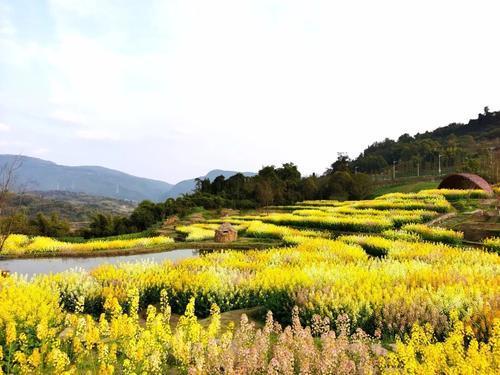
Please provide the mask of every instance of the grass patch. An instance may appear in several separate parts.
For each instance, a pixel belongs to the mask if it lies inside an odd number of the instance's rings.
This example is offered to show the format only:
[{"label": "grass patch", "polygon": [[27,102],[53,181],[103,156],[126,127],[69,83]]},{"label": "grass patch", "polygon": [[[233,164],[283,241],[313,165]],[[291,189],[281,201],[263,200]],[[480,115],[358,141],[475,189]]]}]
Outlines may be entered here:
[{"label": "grass patch", "polygon": [[380,186],[375,189],[371,197],[377,197],[385,194],[398,192],[407,193],[420,192],[418,191],[429,189],[436,189],[440,182],[432,181],[420,181],[418,182],[411,182]]}]

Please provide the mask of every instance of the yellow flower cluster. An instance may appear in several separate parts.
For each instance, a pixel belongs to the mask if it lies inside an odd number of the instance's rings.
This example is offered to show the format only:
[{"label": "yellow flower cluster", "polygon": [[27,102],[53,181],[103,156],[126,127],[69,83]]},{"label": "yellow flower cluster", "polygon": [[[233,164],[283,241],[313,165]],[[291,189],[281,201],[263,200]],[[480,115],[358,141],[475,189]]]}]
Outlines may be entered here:
[{"label": "yellow flower cluster", "polygon": [[456,311],[452,313],[452,329],[443,342],[438,342],[435,338],[433,330],[428,324],[423,325],[417,324],[412,328],[411,334],[402,341],[398,341],[393,352],[379,358],[380,369],[382,374],[392,374],[396,373],[413,374],[498,374],[500,367],[500,350],[499,346],[500,340],[500,320],[496,320],[492,332],[492,336],[489,342],[485,343],[477,340],[470,326],[466,325],[458,319]]},{"label": "yellow flower cluster", "polygon": [[463,232],[460,232],[449,229],[437,227],[430,227],[426,225],[422,224],[406,224],[401,227],[401,230],[419,235],[422,239],[426,240],[457,244],[461,243],[464,235]]},{"label": "yellow flower cluster", "polygon": [[439,215],[436,211],[422,210],[405,210],[401,209],[385,210],[374,209],[372,208],[362,209],[346,206],[343,207],[334,208],[326,207],[318,207],[315,209],[299,209],[292,212],[293,215],[304,216],[319,216],[326,217],[330,216],[343,217],[355,217],[369,219],[373,217],[377,217],[388,216],[392,219],[394,223],[411,223],[427,221]]},{"label": "yellow flower cluster", "polygon": [[383,210],[399,209],[412,210],[417,210],[417,209],[434,211],[439,212],[447,212],[452,210],[452,206],[443,195],[436,193],[425,193],[422,192],[418,193],[412,193],[408,194],[400,193],[392,193],[384,195],[373,200],[361,201],[352,205],[353,207],[362,208],[373,208]]},{"label": "yellow flower cluster", "polygon": [[213,239],[215,234],[215,229],[207,229],[203,227],[200,227],[196,224],[186,226],[180,226],[176,227],[176,231],[181,233],[186,235],[185,241],[200,241],[209,239]]},{"label": "yellow flower cluster", "polygon": [[390,193],[377,198],[375,199],[432,199],[441,196],[445,197],[447,199],[470,198],[475,199],[481,199],[489,197],[487,192],[483,190],[479,189],[427,189],[414,193]]},{"label": "yellow flower cluster", "polygon": [[319,237],[323,235],[320,232],[311,230],[299,230],[295,229],[285,226],[277,225],[266,223],[256,220],[249,222],[246,230],[246,234],[251,236],[258,237],[267,237],[282,238],[298,236],[305,237]]},{"label": "yellow flower cluster", "polygon": [[418,241],[422,239],[419,234],[413,233],[412,233],[400,230],[387,230],[381,233],[381,235],[385,238],[393,240],[415,241]]},{"label": "yellow flower cluster", "polygon": [[372,236],[360,235],[359,236],[353,235],[347,235],[343,236],[340,236],[336,239],[350,244],[357,244],[363,247],[364,250],[369,254],[375,256],[382,256],[387,254],[394,244],[392,240],[376,236]]},{"label": "yellow flower cluster", "polygon": [[427,190],[423,190],[417,194],[426,195],[424,194],[430,195],[434,194],[435,195],[441,195],[448,199],[453,199],[468,198],[477,199],[488,198],[489,196],[487,192],[483,190],[479,189],[437,189],[431,189]]},{"label": "yellow flower cluster", "polygon": [[341,206],[349,204],[350,203],[334,200],[309,200],[298,203],[297,206],[330,206],[334,207]]},{"label": "yellow flower cluster", "polygon": [[378,232],[393,227],[393,222],[390,217],[378,216],[360,216],[338,215],[340,216],[330,215],[326,216],[322,215],[316,215],[306,216],[283,213],[274,213],[267,216],[259,217],[259,219],[266,223],[271,223],[279,225],[285,225],[306,227],[342,231],[349,231]]},{"label": "yellow flower cluster", "polygon": [[64,242],[52,238],[39,236],[31,237],[23,235],[10,235],[5,242],[2,252],[9,254],[23,254],[27,253],[31,254],[61,252],[88,252],[102,250],[122,249],[131,248],[142,248],[153,247],[173,243],[171,238],[163,236],[138,238],[134,239],[94,240],[81,243]]},{"label": "yellow flower cluster", "polygon": [[483,243],[485,247],[486,247],[497,252],[500,252],[500,237],[492,237],[484,239]]}]

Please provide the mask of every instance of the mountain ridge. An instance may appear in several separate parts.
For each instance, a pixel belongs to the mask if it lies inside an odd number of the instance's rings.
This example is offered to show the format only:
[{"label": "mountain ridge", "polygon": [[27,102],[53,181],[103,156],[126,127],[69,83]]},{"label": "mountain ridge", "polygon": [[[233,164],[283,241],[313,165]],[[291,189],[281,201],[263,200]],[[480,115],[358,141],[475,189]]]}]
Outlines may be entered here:
[{"label": "mountain ridge", "polygon": [[[92,165],[72,166],[62,165],[49,160],[23,155],[0,154],[0,166],[13,162],[16,158],[20,158],[22,164],[16,172],[17,178],[17,188],[29,191],[63,191],[88,194],[93,196],[127,200],[137,202],[144,200],[161,201],[167,198],[175,197],[194,191],[196,178],[183,180],[176,184],[172,184],[164,181],[136,176],[117,170],[101,166]],[[240,172],[215,169],[198,178],[208,178],[212,180],[219,175],[224,175],[226,178]],[[244,172],[245,175],[254,175],[254,172]]]}]

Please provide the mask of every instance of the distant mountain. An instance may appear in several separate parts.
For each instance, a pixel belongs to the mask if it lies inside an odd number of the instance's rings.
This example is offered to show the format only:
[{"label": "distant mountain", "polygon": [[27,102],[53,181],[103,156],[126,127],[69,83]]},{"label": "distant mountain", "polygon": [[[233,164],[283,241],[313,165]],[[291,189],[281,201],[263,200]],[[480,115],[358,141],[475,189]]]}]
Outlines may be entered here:
[{"label": "distant mountain", "polygon": [[[61,192],[83,193],[91,196],[106,197],[137,202],[148,199],[157,202],[171,197],[175,198],[183,194],[192,192],[195,188],[195,179],[184,180],[174,185],[161,181],[138,177],[115,170],[97,166],[67,166],[59,165],[53,162],[33,157],[21,156],[22,160],[21,166],[16,172],[16,185],[27,191],[48,192],[54,193]],[[221,174],[228,178],[240,172],[220,170],[216,169],[199,178],[207,178],[211,181]],[[0,155],[0,167],[13,161],[16,155]],[[244,172],[244,176],[252,176],[256,173]]]},{"label": "distant mountain", "polygon": [[[196,184],[196,179],[189,179],[180,182],[174,185],[166,194],[166,198],[175,198],[183,194],[190,193],[194,191]],[[197,177],[200,179],[204,179],[208,178],[212,182],[217,176],[223,175],[226,179],[240,172],[235,171],[228,171],[216,169],[209,172],[204,176]],[[257,175],[256,173],[250,172],[241,172],[245,176],[249,177]]]},{"label": "distant mountain", "polygon": [[[84,193],[90,195],[135,201],[141,201],[147,199],[160,202],[173,185],[162,181],[133,176],[116,170],[95,166],[65,166],[37,158],[22,156],[22,165],[16,172],[16,184],[29,191],[64,191]],[[0,166],[13,161],[16,156],[11,155],[0,155]]]}]

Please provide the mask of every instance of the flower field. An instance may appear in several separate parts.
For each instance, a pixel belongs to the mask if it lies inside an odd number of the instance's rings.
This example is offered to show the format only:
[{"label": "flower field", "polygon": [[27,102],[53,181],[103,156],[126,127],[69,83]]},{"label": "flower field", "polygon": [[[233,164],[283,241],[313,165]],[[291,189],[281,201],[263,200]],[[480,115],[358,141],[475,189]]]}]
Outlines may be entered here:
[{"label": "flower field", "polygon": [[453,190],[444,190],[443,194],[438,193],[442,190],[425,190],[418,193],[393,193],[384,195],[373,200],[338,202],[340,201],[305,201],[293,206],[273,207],[286,212],[278,212],[255,216],[236,216],[226,219],[236,224],[245,221],[253,221],[257,220],[282,226],[299,227],[318,230],[379,233],[390,229],[399,228],[403,225],[408,224],[424,223],[442,214],[453,210],[452,206],[446,197],[467,196],[482,197],[484,193],[474,190],[457,191]]},{"label": "flower field", "polygon": [[24,235],[10,235],[7,239],[2,252],[6,254],[36,254],[60,252],[89,252],[103,250],[123,249],[134,248],[147,248],[171,243],[175,242],[171,238],[162,236],[131,239],[99,240],[93,240],[81,243],[74,243],[61,241],[47,237],[43,237],[39,236],[31,237]]},{"label": "flower field", "polygon": [[[455,240],[460,234],[423,224],[428,220],[451,209],[445,196],[432,191],[406,195],[394,194],[375,200],[384,203],[323,201],[319,204],[306,201],[282,212],[252,216],[240,216],[224,219],[238,225],[246,236],[281,238],[286,245],[274,249],[215,252],[178,262],[102,265],[88,272],[76,271],[36,277],[30,281],[15,275],[0,280],[0,373],[47,373],[156,374],[175,373],[198,374],[440,374],[497,374],[500,370],[500,259],[496,251],[487,251],[498,239],[485,240],[485,248],[467,248]],[[262,306],[262,325],[256,325],[243,315],[239,324],[223,324],[223,312]],[[219,224],[215,221],[177,229],[193,236],[216,228]],[[10,239],[20,247],[29,246],[20,236]],[[329,232],[333,227],[349,233]]]}]

